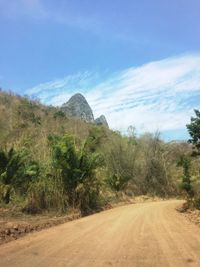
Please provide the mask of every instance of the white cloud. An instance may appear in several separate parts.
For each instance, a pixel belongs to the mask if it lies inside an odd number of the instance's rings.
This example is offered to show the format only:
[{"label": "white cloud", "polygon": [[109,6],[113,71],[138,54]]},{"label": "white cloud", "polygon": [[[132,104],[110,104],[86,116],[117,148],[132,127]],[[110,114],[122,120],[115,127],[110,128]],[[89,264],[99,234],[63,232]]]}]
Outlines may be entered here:
[{"label": "white cloud", "polygon": [[184,55],[179,57],[169,58],[164,60],[152,62],[136,68],[130,68],[120,72],[116,73],[105,79],[96,73],[88,72],[80,73],[50,82],[38,85],[28,90],[29,94],[36,94],[45,103],[56,105],[60,105],[68,100],[71,95],[77,92],[83,93],[86,97],[93,110],[96,117],[102,114],[106,115],[109,124],[111,128],[124,131],[129,125],[135,125],[139,132],[160,130],[165,131],[185,128],[185,124],[189,121],[193,108],[199,108],[200,94],[200,55]]}]

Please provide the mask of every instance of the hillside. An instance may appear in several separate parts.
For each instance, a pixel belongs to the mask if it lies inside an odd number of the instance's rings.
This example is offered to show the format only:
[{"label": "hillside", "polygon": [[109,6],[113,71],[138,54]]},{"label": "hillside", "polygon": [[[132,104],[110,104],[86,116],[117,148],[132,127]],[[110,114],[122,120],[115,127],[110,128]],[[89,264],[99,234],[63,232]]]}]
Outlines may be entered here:
[{"label": "hillside", "polygon": [[[86,122],[77,118],[69,117],[60,109],[50,106],[45,106],[36,101],[4,92],[0,92],[0,155],[1,159],[0,174],[0,200],[2,204],[12,206],[17,203],[18,207],[25,212],[32,213],[54,210],[62,212],[67,210],[71,207],[79,209],[84,214],[100,209],[111,201],[116,201],[118,197],[123,195],[132,196],[148,194],[154,196],[167,197],[181,194],[180,186],[184,168],[176,163],[182,155],[191,154],[191,146],[186,143],[166,143],[161,140],[158,134],[147,133],[139,137],[134,134],[133,127],[129,129],[129,136],[124,136],[101,125],[97,125],[93,122]],[[192,161],[191,171],[195,182],[198,175],[197,159],[196,159]]]},{"label": "hillside", "polygon": [[52,107],[43,105],[37,101],[30,100],[27,98],[10,94],[4,92],[0,92],[0,144],[5,147],[5,146],[9,147],[10,146],[15,145],[15,147],[19,147],[26,143],[29,147],[35,157],[45,161],[45,154],[47,142],[47,137],[52,134],[62,134],[66,132],[82,139],[86,138],[88,134],[89,130],[93,125],[80,120],[67,117],[59,108]]}]

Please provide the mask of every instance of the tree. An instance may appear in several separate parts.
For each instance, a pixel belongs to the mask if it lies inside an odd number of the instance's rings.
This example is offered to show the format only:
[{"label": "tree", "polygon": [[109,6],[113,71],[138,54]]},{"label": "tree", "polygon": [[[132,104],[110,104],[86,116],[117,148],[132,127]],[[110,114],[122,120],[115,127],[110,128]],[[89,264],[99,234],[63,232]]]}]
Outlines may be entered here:
[{"label": "tree", "polygon": [[191,178],[190,171],[191,165],[190,158],[188,156],[184,155],[182,155],[179,159],[177,163],[178,166],[182,166],[183,168],[182,184],[181,185],[182,188],[186,193],[189,198],[193,197],[193,191],[191,183]]},{"label": "tree", "polygon": [[19,151],[16,151],[13,147],[7,151],[0,148],[0,179],[2,195],[3,200],[7,205],[10,201],[11,193],[14,192],[22,196],[27,190],[29,184],[33,179],[39,175],[39,167],[37,162],[31,160],[29,153],[27,149],[23,148]]},{"label": "tree", "polygon": [[193,145],[196,150],[197,151],[194,151],[193,155],[200,155],[200,111],[195,109],[194,111],[196,116],[197,117],[191,117],[191,121],[189,125],[188,123],[186,126],[188,130],[191,137],[192,138],[188,140],[188,142],[193,144]]},{"label": "tree", "polygon": [[[188,123],[186,126],[188,130],[191,137],[191,138],[187,141],[193,145],[193,151],[192,156],[194,156],[196,157],[200,155],[200,111],[196,109],[194,110],[196,117],[191,117],[191,121],[189,125]],[[200,209],[200,192],[197,185],[195,186],[194,184],[194,192],[192,189],[191,194],[192,192],[192,197],[194,197],[193,202],[193,204],[196,208]],[[190,188],[191,186],[189,182],[188,186],[190,190]],[[196,164],[198,167],[198,162]],[[190,191],[189,192],[190,194]]]},{"label": "tree", "polygon": [[87,212],[86,210],[90,208],[95,205],[94,200],[98,196],[99,192],[99,181],[97,180],[95,171],[102,163],[102,159],[101,155],[95,152],[94,139],[94,132],[91,137],[90,134],[85,141],[81,146],[77,148],[74,142],[74,138],[68,135],[60,136],[53,136],[49,137],[49,139],[52,151],[52,165],[55,172],[59,173],[62,179],[66,194],[67,194],[68,200],[69,205],[75,207],[80,207],[83,212]]},{"label": "tree", "polygon": [[149,193],[153,195],[167,196],[172,193],[172,184],[168,166],[167,162],[168,160],[166,154],[166,148],[164,142],[160,138],[159,131],[153,134],[146,133],[140,137],[139,142],[140,147],[141,159],[140,158],[141,164],[140,171],[142,175],[141,179],[141,183],[140,185],[144,194]]},{"label": "tree", "polygon": [[134,126],[130,125],[127,130],[128,136],[129,138],[129,142],[133,144],[137,144],[136,137],[136,128]]},{"label": "tree", "polygon": [[119,134],[118,133],[114,133],[111,138],[109,143],[105,145],[104,150],[105,162],[106,160],[107,177],[105,180],[112,190],[117,192],[125,190],[129,181],[135,177],[135,163],[137,155],[137,147],[135,141],[134,142],[130,141],[130,139],[126,137],[124,138]]}]

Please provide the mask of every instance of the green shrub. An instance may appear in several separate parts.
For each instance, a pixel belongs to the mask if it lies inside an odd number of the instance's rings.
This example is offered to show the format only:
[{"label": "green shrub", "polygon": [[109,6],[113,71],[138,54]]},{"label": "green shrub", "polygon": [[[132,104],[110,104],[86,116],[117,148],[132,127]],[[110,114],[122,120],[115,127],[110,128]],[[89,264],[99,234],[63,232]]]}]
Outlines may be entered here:
[{"label": "green shrub", "polygon": [[13,192],[20,195],[26,194],[29,184],[33,180],[39,175],[40,169],[38,163],[32,160],[31,159],[29,152],[26,148],[22,148],[21,150],[17,151],[13,148],[12,148],[7,151],[0,148],[0,182],[2,186],[4,192],[2,196],[2,200],[7,204],[10,202],[10,197]]},{"label": "green shrub", "polygon": [[50,146],[52,150],[52,165],[55,176],[58,172],[62,180],[65,191],[66,192],[69,205],[75,207],[80,207],[83,211],[89,208],[93,208],[95,199],[99,194],[99,181],[97,180],[95,171],[102,163],[102,159],[101,155],[94,152],[94,145],[92,141],[92,153],[90,148],[91,142],[89,141],[91,137],[89,136],[87,140],[79,147],[76,147],[75,142],[73,137],[66,135],[63,136],[53,136],[49,137]]},{"label": "green shrub", "polygon": [[55,210],[58,212],[65,212],[68,206],[66,196],[64,190],[62,181],[59,178],[46,175],[47,176],[41,177],[39,177],[35,182],[31,183],[27,193],[27,203],[25,207],[23,209],[24,212],[32,214],[42,212],[46,210],[46,211]]},{"label": "green shrub", "polygon": [[194,194],[193,189],[191,183],[191,176],[190,171],[191,165],[190,158],[188,156],[184,155],[182,155],[178,161],[177,164],[178,166],[182,166],[183,168],[183,173],[181,187],[186,193],[188,198],[192,198]]}]

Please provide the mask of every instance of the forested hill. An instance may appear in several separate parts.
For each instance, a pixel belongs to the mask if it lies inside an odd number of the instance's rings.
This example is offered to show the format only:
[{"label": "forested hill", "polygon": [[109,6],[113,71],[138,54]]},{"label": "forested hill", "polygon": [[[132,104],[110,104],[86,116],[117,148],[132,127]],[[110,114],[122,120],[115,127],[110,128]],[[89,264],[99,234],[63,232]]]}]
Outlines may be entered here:
[{"label": "forested hill", "polygon": [[[43,105],[37,101],[32,101],[26,98],[0,91],[0,205],[17,205],[25,212],[34,213],[53,210],[64,211],[71,207],[80,209],[82,213],[89,213],[94,210],[99,210],[110,202],[115,200],[122,195],[131,196],[149,194],[155,196],[168,197],[184,193],[180,187],[184,173],[184,164],[181,164],[179,159],[191,154],[191,146],[186,143],[166,143],[159,139],[159,135],[146,133],[139,137],[135,136],[134,127],[129,127],[129,136],[122,136],[119,132],[115,132],[102,125],[97,125],[68,117],[63,111],[58,108]],[[195,182],[199,171],[195,159],[190,164],[190,174]]]}]

